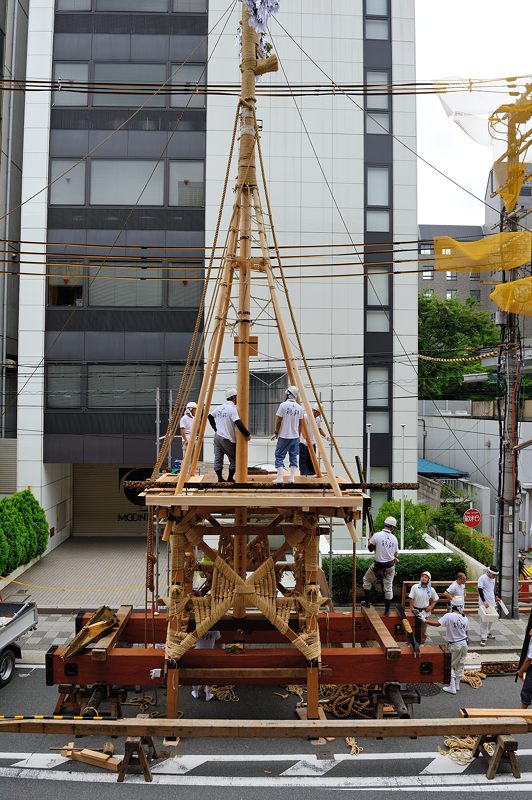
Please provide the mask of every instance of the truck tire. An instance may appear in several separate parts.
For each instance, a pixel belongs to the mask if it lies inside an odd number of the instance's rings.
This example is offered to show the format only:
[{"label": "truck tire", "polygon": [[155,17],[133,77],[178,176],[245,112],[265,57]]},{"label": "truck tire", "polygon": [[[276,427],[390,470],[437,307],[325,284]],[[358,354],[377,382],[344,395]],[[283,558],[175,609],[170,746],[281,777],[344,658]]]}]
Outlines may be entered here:
[{"label": "truck tire", "polygon": [[13,677],[15,666],[15,655],[11,649],[7,649],[0,654],[0,688],[8,684]]}]

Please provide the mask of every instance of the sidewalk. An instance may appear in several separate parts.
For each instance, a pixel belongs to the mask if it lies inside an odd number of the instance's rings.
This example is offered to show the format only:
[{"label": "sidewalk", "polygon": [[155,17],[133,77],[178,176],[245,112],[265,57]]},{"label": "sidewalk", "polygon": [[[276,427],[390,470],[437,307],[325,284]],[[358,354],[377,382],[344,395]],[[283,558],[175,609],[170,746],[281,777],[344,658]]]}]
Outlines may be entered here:
[{"label": "sidewalk", "polygon": [[[115,609],[124,604],[131,604],[136,608],[144,608],[145,556],[146,544],[144,538],[71,538],[27,571],[15,582],[8,585],[2,592],[3,601],[22,602],[31,598],[39,608],[39,624],[37,630],[28,633],[20,640],[25,662],[40,661],[51,645],[63,645],[73,638],[76,612],[81,609],[93,609],[105,604]],[[492,659],[499,655],[507,660],[519,658],[528,620],[528,614],[524,614],[517,620],[512,619],[500,620],[493,626],[494,640],[489,640],[486,647],[480,648],[479,622],[476,614],[470,614],[470,650],[478,653],[483,660],[489,653]],[[162,593],[166,584],[166,543],[161,545],[161,568],[160,584]],[[429,627],[427,644],[438,645],[445,643],[438,628]]]}]

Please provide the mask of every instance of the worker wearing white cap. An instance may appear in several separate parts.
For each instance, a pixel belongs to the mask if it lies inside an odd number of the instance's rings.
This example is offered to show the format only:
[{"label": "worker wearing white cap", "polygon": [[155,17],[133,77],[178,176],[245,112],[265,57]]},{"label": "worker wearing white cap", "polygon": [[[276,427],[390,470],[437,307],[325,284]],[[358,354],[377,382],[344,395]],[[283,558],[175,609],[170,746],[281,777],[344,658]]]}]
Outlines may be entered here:
[{"label": "worker wearing white cap", "polygon": [[[300,474],[306,476],[314,476],[315,472],[310,453],[304,433],[302,432],[300,436],[299,451],[299,466]],[[318,404],[314,403],[311,407],[320,435],[326,438],[326,434],[321,427],[322,421]],[[303,418],[305,422],[307,430],[314,452],[316,452],[316,444],[313,430],[308,421],[307,413]]]},{"label": "worker wearing white cap", "polygon": [[[496,583],[499,570],[495,565],[491,565],[484,574],[479,577],[477,583],[479,598],[479,607],[496,609],[498,599],[496,595]],[[488,639],[495,639],[495,637],[491,632],[491,628],[496,617],[490,618],[480,612],[480,646],[485,646]]]},{"label": "worker wearing white cap", "polygon": [[374,563],[366,572],[363,578],[363,587],[365,595],[364,606],[371,606],[370,596],[372,588],[378,581],[382,580],[385,598],[385,616],[390,616],[391,601],[393,597],[393,580],[395,573],[395,564],[398,559],[398,541],[394,533],[397,526],[397,520],[389,515],[384,522],[383,530],[372,535],[368,543],[368,549],[374,553]]},{"label": "worker wearing white cap", "polygon": [[180,421],[180,431],[182,439],[183,456],[185,453],[188,445],[194,417],[196,413],[197,405],[195,402],[191,401],[186,404],[185,412]]},{"label": "worker wearing white cap", "polygon": [[528,647],[527,654],[522,664],[516,673],[519,678],[524,681],[520,696],[521,698],[521,709],[528,709],[532,701],[532,628],[528,632]]},{"label": "worker wearing white cap", "polygon": [[246,439],[250,439],[250,433],[240,419],[236,405],[237,401],[237,393],[235,389],[227,389],[226,394],[226,402],[215,409],[208,417],[208,421],[215,432],[214,441],[214,469],[219,482],[225,481],[222,472],[223,468],[224,454],[228,457],[229,463],[228,482],[234,482],[234,476],[236,469],[236,437],[235,428],[238,428],[240,432]]},{"label": "worker wearing white cap", "polygon": [[275,434],[278,438],[275,453],[275,465],[277,469],[277,476],[273,482],[282,484],[284,480],[284,460],[287,453],[289,454],[290,482],[295,482],[295,475],[298,465],[299,448],[303,416],[303,408],[298,402],[298,389],[294,386],[289,386],[286,392],[286,398],[279,406],[276,413],[275,426]]},{"label": "worker wearing white cap", "polygon": [[427,618],[431,613],[439,598],[431,583],[431,573],[425,570],[421,574],[419,583],[413,585],[410,590],[409,597],[410,611],[414,614],[415,620],[415,637],[418,643],[424,644],[427,638],[426,623]]},{"label": "worker wearing white cap", "polygon": [[442,687],[444,692],[454,694],[460,690],[460,682],[463,677],[465,661],[468,649],[468,627],[469,621],[464,612],[464,599],[458,595],[451,599],[451,610],[444,615],[437,621],[427,621],[427,625],[443,627],[448,649],[451,655],[451,679],[449,685]]}]

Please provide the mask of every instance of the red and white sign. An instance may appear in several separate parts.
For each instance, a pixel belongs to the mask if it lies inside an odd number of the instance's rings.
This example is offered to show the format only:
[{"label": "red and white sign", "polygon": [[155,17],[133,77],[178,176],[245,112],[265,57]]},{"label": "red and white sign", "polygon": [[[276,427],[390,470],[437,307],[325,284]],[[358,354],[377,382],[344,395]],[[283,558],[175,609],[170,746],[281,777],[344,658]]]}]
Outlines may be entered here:
[{"label": "red and white sign", "polygon": [[466,511],[463,516],[463,520],[465,525],[471,528],[475,528],[480,524],[481,520],[481,514],[479,510],[472,508]]}]

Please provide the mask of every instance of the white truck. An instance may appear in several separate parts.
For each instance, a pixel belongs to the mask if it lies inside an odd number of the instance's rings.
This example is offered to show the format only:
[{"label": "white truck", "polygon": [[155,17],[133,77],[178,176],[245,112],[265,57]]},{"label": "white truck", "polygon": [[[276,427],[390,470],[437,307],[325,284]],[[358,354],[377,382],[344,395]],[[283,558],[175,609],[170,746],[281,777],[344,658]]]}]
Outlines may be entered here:
[{"label": "white truck", "polygon": [[6,603],[0,602],[0,688],[9,683],[14,673],[16,658],[21,658],[21,648],[16,642],[23,634],[37,626],[38,620],[37,608],[34,602],[29,601],[25,603]]}]

